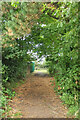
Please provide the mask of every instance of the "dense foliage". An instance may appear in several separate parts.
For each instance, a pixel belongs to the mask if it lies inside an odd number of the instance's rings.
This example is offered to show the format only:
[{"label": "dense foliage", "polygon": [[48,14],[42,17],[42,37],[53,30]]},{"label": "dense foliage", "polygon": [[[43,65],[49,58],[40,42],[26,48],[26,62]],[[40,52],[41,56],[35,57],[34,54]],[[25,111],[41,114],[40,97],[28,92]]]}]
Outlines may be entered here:
[{"label": "dense foliage", "polygon": [[[28,62],[32,60],[31,56],[28,53],[29,50],[34,50],[34,52],[37,52],[39,57],[43,56],[43,54],[46,58],[48,68],[49,66],[49,71],[52,76],[54,76],[55,80],[55,90],[59,95],[60,97],[64,102],[70,110],[71,115],[73,115],[77,116],[78,114],[79,109],[78,105],[79,101],[79,94],[78,94],[80,90],[79,83],[80,74],[79,71],[80,65],[79,67],[78,52],[78,46],[79,48],[78,41],[79,35],[78,33],[80,28],[78,22],[79,21],[78,14],[79,14],[78,7],[78,3],[69,3],[71,2],[65,3],[59,3],[61,2],[53,3],[44,3],[43,5],[43,9],[41,9],[42,13],[41,15],[39,14],[40,10],[39,11],[40,4],[38,3],[26,3],[22,2],[24,3],[18,3],[14,4],[8,3],[3,3],[2,6],[3,15],[2,16],[2,33],[3,31],[2,37],[3,41],[2,42],[2,58],[3,56],[2,65],[2,75],[3,89],[4,93],[11,94],[14,96],[14,92],[13,95],[8,88],[9,87],[11,82],[19,80],[25,76],[27,66]],[[3,96],[2,99],[2,103],[4,109],[5,107],[6,99],[7,98]],[[38,19],[39,17],[40,15],[40,19]]]},{"label": "dense foliage", "polygon": [[[11,84],[16,84],[16,82],[24,78],[26,74],[27,70],[28,63],[32,60],[35,59],[27,52],[33,47],[32,42],[31,40],[31,42],[27,40],[27,37],[30,32],[32,25],[36,23],[36,19],[38,19],[39,13],[39,7],[40,7],[39,3],[31,3],[21,2],[23,3],[16,2],[14,3],[6,2],[4,3],[3,1],[2,6],[2,15],[1,19],[2,21],[1,25],[2,29],[2,73],[3,95],[1,99],[2,107],[4,109],[0,109],[0,117],[2,111],[4,114],[5,110],[7,112],[7,108],[5,107],[9,99],[7,99],[13,97],[15,92],[12,91],[10,87]],[[7,113],[5,114],[7,115]]]},{"label": "dense foliage", "polygon": [[[78,3],[51,3],[45,3],[43,6],[43,10],[42,10],[44,14],[42,14],[41,18],[38,22],[38,25],[37,25],[32,28],[32,32],[31,37],[34,41],[35,39],[35,44],[37,44],[37,50],[34,51],[37,51],[40,57],[45,54],[50,73],[53,77],[54,75],[56,87],[55,88],[56,92],[59,94],[61,99],[62,99],[69,109],[69,112],[71,115],[78,116],[79,108],[79,96],[80,86],[79,82],[80,76],[79,69],[80,69],[78,56],[78,52],[79,44],[78,46],[79,31],[80,27],[79,26],[79,22],[78,13],[79,15],[78,7]],[[35,32],[36,31],[38,32]]]}]

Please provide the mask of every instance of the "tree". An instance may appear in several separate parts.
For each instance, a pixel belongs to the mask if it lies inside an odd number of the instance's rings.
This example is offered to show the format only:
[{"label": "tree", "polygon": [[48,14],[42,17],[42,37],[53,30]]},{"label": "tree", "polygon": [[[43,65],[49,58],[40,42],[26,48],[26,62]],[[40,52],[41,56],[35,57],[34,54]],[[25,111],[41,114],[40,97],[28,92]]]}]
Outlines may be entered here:
[{"label": "tree", "polygon": [[[34,3],[18,2],[14,3],[8,2],[2,2],[2,15],[1,19],[2,35],[2,81],[3,87],[2,85],[3,92],[3,96],[1,98],[1,102],[2,100],[0,107],[4,108],[2,109],[0,109],[0,112],[1,110],[3,114],[4,113],[6,108],[5,107],[5,102],[7,105],[7,97],[9,98],[10,96],[14,95],[12,91],[11,93],[12,90],[9,89],[10,83],[15,81],[16,82],[24,78],[26,74],[26,70],[28,65],[28,62],[32,60],[34,58],[28,54],[28,50],[31,50],[32,45],[30,41],[28,41],[27,37],[31,30],[31,26],[32,28],[33,24],[36,24],[36,19],[40,18],[39,17],[39,13],[40,5],[39,3]],[[5,96],[6,93],[8,96]],[[1,112],[0,114],[1,116]]]},{"label": "tree", "polygon": [[[79,30],[79,23],[78,13],[79,15],[78,7],[78,3],[69,3],[71,2],[65,3],[61,3],[59,2],[55,4],[54,3],[44,4],[43,7],[43,13],[38,25],[37,25],[32,28],[31,37],[35,43],[36,44],[38,45],[37,50],[36,50],[40,56],[45,55],[46,57],[46,59],[49,63],[49,68],[51,73],[54,74],[55,78],[56,87],[55,90],[57,91],[61,98],[70,110],[69,113],[73,115],[76,115],[76,113],[79,113],[75,111],[79,111],[78,105],[79,103],[79,98],[78,100],[80,90],[79,85],[80,85],[79,80],[80,75],[79,70],[80,69],[78,57],[78,50],[79,44],[78,46]],[[46,24],[46,26],[42,27],[41,26],[42,24]],[[36,33],[34,32],[37,31]],[[78,114],[77,115],[78,117]]]}]

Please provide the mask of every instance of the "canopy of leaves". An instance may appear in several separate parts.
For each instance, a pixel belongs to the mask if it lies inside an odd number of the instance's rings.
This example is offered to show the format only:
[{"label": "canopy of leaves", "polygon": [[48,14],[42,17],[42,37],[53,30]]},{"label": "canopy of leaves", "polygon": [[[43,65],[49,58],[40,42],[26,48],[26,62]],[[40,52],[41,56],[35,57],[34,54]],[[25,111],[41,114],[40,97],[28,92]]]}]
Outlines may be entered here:
[{"label": "canopy of leaves", "polygon": [[[8,78],[10,81],[12,76],[12,78],[12,79],[16,77],[13,77],[13,76],[17,76],[19,71],[20,71],[19,75],[20,74],[21,75],[21,71],[23,71],[24,70],[20,70],[19,66],[23,67],[24,68],[26,62],[30,61],[31,57],[27,54],[28,50],[32,47],[30,42],[27,40],[27,36],[30,32],[31,31],[31,27],[36,23],[36,19],[40,18],[39,17],[40,11],[39,13],[40,9],[40,3],[36,3],[28,2],[30,3],[23,2],[12,4],[14,3],[8,2],[3,2],[2,5],[2,13],[3,11],[2,18],[2,45],[3,49],[2,50],[2,55],[3,59],[2,61],[4,66],[5,64],[8,68]],[[3,75],[3,79],[4,77],[6,75]],[[23,63],[21,66],[21,62]],[[16,75],[14,74],[16,71]]]},{"label": "canopy of leaves", "polygon": [[38,53],[39,57],[40,57],[45,54],[50,74],[55,77],[55,82],[56,86],[55,90],[57,91],[61,98],[64,102],[69,107],[70,111],[71,114],[76,115],[76,111],[78,111],[79,95],[80,88],[79,85],[80,85],[79,81],[80,75],[79,71],[80,65],[79,67],[78,53],[78,49],[79,47],[78,42],[79,34],[79,29],[80,29],[78,21],[79,21],[78,14],[79,14],[78,7],[78,3],[71,3],[69,2],[65,3],[61,2],[51,3],[43,3],[43,8],[39,5],[42,3],[25,3],[25,2],[13,4],[9,2],[10,3],[2,3],[2,9],[3,13],[2,18],[2,44],[3,50],[2,48],[2,53],[3,61],[2,59],[3,67],[3,84],[6,88],[6,84],[7,80],[9,82],[19,80],[20,78],[25,76],[24,74],[26,70],[27,64],[28,62],[32,60],[32,56],[31,56],[26,53],[30,50],[33,50]]},{"label": "canopy of leaves", "polygon": [[65,3],[61,3],[57,2],[59,3],[45,3],[43,6],[42,12],[44,13],[39,20],[37,25],[35,25],[32,29],[30,38],[31,37],[33,40],[35,45],[37,45],[34,50],[35,52],[36,50],[40,57],[45,54],[50,74],[55,76],[55,80],[56,86],[55,90],[57,91],[61,98],[64,102],[68,106],[70,110],[70,114],[76,115],[76,111],[80,111],[78,109],[79,97],[80,85],[79,81],[80,77],[79,68],[80,70],[78,55],[78,50],[79,46],[78,44],[79,32],[80,28],[79,26],[79,22],[78,13],[79,15],[78,7],[78,3],[69,3],[71,2]]},{"label": "canopy of leaves", "polygon": [[[34,59],[33,56],[29,55],[28,52],[30,49],[31,51],[32,43],[29,41],[28,41],[27,37],[31,30],[31,26],[32,28],[33,24],[36,24],[36,19],[40,18],[39,17],[40,11],[40,3],[24,2],[16,3],[6,2],[2,2],[2,8],[1,6],[2,12],[1,22],[2,36],[2,74],[3,94],[5,93],[11,95],[12,97],[12,91],[11,93],[8,87],[10,86],[10,83],[17,82],[19,80],[23,79],[25,77],[28,64],[28,62],[32,61]],[[4,107],[4,110],[0,109],[0,117],[1,115],[1,111],[4,112],[5,112],[5,109],[6,96],[2,96],[1,99],[2,106],[0,104],[0,107]],[[1,49],[1,44],[0,47]]]}]

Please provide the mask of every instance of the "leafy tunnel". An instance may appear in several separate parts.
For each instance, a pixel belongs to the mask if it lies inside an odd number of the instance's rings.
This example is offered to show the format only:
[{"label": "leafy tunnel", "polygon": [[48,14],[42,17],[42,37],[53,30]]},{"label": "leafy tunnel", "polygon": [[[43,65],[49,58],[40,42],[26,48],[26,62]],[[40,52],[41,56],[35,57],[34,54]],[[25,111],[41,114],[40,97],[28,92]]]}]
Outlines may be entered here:
[{"label": "leafy tunnel", "polygon": [[[56,92],[60,95],[62,99],[69,109],[71,115],[76,115],[78,118],[79,104],[79,97],[80,85],[79,80],[80,76],[79,67],[80,69],[78,56],[79,54],[79,49],[78,51],[79,46],[78,42],[79,36],[79,15],[78,17],[79,12],[78,7],[79,9],[79,3],[75,2],[69,2],[65,3],[63,2],[42,2],[44,3],[38,2],[2,2],[2,18],[1,16],[2,38],[2,80],[3,88],[2,86],[3,92],[2,103],[4,110],[1,109],[2,112],[5,113],[5,101],[7,101],[6,94],[9,95],[13,94],[9,92],[12,90],[8,88],[12,82],[16,82],[24,78],[25,78],[27,66],[32,61],[36,61],[36,59],[43,57],[45,57],[49,71],[49,72],[52,77],[54,76],[56,87],[55,85]],[[34,54],[37,54],[37,58],[36,58]]]}]

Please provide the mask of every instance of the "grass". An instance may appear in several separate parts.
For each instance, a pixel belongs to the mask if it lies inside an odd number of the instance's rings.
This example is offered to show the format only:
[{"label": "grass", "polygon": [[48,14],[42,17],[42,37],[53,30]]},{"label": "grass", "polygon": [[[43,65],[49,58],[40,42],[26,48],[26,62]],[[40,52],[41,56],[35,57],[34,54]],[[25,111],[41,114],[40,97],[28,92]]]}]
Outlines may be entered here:
[{"label": "grass", "polygon": [[36,70],[35,69],[34,73],[40,72],[44,73],[48,73],[49,75],[48,69],[41,69],[43,68]]}]

